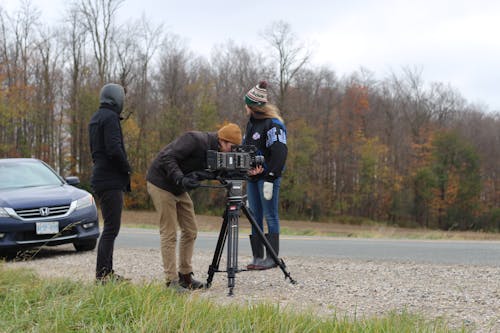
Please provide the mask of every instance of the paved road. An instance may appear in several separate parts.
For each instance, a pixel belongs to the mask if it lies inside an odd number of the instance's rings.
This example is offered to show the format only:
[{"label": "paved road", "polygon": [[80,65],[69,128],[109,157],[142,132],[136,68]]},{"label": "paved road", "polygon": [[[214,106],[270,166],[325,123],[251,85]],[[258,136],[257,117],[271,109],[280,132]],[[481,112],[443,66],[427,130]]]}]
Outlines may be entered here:
[{"label": "paved road", "polygon": [[[342,238],[298,236],[282,236],[280,244],[280,254],[284,256],[317,256],[371,260],[410,261],[446,264],[483,265],[500,266],[500,241],[435,241],[413,240],[348,239]],[[116,242],[116,247],[143,248],[159,248],[159,236],[157,230],[123,228]],[[218,237],[218,233],[204,233],[199,233],[196,243],[196,250],[214,252]],[[239,234],[239,253],[247,256],[251,253],[247,235]]]}]

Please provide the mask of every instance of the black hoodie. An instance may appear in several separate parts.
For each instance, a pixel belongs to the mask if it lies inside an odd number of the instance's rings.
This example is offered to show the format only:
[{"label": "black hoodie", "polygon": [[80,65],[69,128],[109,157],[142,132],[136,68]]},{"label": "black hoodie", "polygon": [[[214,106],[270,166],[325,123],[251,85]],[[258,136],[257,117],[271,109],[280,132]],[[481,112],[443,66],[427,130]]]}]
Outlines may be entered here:
[{"label": "black hoodie", "polygon": [[91,186],[96,193],[102,192],[108,190],[119,190],[130,191],[130,175],[131,169],[127,157],[124,145],[122,131],[120,123],[120,114],[123,108],[124,98],[124,91],[121,86],[114,84],[107,84],[102,88],[100,98],[100,106],[98,110],[92,117],[88,126],[90,147],[94,165],[91,178]]}]

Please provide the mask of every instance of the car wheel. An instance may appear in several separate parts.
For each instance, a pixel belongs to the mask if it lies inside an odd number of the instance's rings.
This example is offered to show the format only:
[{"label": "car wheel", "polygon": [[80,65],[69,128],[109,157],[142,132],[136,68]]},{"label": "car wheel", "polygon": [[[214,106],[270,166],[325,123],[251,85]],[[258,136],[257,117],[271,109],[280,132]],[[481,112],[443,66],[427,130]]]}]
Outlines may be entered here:
[{"label": "car wheel", "polygon": [[17,251],[12,250],[9,250],[5,251],[0,251],[0,262],[1,260],[5,260],[9,261],[15,259],[17,255]]},{"label": "car wheel", "polygon": [[89,251],[93,250],[96,246],[97,242],[97,239],[91,239],[87,240],[83,240],[76,242],[73,243],[74,247],[75,247],[76,251]]}]

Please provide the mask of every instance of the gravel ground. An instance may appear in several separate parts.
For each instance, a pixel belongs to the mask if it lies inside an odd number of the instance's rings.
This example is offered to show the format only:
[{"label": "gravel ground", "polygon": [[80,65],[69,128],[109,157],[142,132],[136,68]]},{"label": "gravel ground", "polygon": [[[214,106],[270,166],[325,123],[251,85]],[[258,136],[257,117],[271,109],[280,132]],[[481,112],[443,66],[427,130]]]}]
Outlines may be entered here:
[{"label": "gravel ground", "polygon": [[[500,267],[424,264],[377,261],[367,261],[312,257],[283,257],[292,276],[298,283],[293,285],[286,280],[280,268],[256,272],[242,272],[237,274],[233,297],[228,297],[227,278],[226,273],[216,273],[211,288],[194,292],[201,297],[205,297],[219,304],[237,303],[250,304],[265,300],[284,308],[311,311],[323,316],[331,315],[365,317],[380,315],[392,310],[423,314],[427,318],[444,318],[452,328],[464,327],[474,332],[500,332]],[[65,277],[92,282],[96,252],[76,253],[70,245],[54,249],[49,249],[39,254],[35,260],[8,262],[5,267],[23,267],[32,268],[42,276]],[[159,249],[115,249],[115,272],[131,278],[134,283],[163,279]],[[193,260],[196,278],[206,281],[208,267],[214,253],[195,253]],[[251,259],[246,256],[239,256],[238,262],[241,267]],[[225,269],[224,257],[219,268]]]}]

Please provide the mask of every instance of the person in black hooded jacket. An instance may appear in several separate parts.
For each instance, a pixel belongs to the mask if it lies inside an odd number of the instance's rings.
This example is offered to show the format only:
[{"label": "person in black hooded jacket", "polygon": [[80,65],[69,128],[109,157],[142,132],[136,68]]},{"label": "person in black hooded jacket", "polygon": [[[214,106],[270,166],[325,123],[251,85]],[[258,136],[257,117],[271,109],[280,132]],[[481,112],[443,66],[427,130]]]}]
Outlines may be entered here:
[{"label": "person in black hooded jacket", "polygon": [[131,170],[125,149],[120,121],[124,103],[125,93],[124,89],[121,85],[110,83],[103,86],[100,93],[100,107],[92,116],[88,126],[90,147],[93,163],[93,167],[91,179],[91,186],[100,204],[104,223],[103,229],[98,246],[96,268],[96,277],[97,281],[105,282],[111,280],[123,280],[124,278],[113,272],[113,256],[114,242],[119,233],[121,222],[121,215],[123,207],[123,191],[130,191],[130,178]]}]

